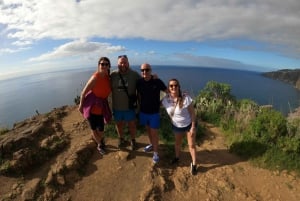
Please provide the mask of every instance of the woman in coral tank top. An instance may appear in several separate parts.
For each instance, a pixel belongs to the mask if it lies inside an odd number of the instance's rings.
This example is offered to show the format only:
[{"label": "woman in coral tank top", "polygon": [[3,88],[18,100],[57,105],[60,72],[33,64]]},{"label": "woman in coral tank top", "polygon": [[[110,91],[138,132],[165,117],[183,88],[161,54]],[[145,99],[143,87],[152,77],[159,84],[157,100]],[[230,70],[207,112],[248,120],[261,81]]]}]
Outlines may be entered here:
[{"label": "woman in coral tank top", "polygon": [[106,57],[101,57],[98,62],[98,66],[97,70],[91,77],[88,81],[81,93],[79,108],[79,110],[88,121],[91,129],[93,138],[97,144],[97,148],[100,154],[103,155],[105,154],[104,131],[104,124],[110,121],[111,117],[111,111],[108,104],[108,97],[111,92],[110,75],[110,66],[111,68],[110,60]]}]

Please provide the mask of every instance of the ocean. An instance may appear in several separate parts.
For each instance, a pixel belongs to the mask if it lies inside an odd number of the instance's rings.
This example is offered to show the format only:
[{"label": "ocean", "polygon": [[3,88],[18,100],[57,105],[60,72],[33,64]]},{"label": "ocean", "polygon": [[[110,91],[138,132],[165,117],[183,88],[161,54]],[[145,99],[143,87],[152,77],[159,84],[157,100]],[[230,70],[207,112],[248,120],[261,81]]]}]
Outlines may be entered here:
[{"label": "ocean", "polygon": [[[85,69],[68,70],[36,74],[13,78],[5,80],[0,80],[0,127],[6,127],[11,128],[15,122],[19,122],[36,114],[36,112],[45,113],[50,111],[55,108],[65,105],[74,105],[74,99],[81,91],[87,81],[95,70],[95,68],[87,68]],[[281,112],[285,115],[293,110],[300,105],[300,91],[288,84],[262,76],[260,72],[226,69],[216,68],[194,67],[162,66],[153,66],[153,72],[167,84],[169,79],[176,78],[180,81],[183,90],[187,91],[193,96],[197,96],[206,83],[210,81],[215,81],[231,85],[231,93],[238,99],[250,99],[261,105],[271,104],[277,110]],[[139,71],[139,66],[132,66],[133,69]]]}]

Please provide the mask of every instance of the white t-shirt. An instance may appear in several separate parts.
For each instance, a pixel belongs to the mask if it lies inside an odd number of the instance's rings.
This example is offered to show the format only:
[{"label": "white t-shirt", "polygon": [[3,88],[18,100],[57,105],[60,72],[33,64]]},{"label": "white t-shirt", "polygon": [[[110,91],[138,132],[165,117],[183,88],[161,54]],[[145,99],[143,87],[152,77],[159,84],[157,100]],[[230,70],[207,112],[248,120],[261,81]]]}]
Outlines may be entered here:
[{"label": "white t-shirt", "polygon": [[179,106],[179,104],[176,105],[176,101],[175,103],[172,98],[168,95],[165,96],[162,100],[162,104],[165,108],[168,114],[171,118],[173,126],[180,127],[180,128],[188,126],[190,123],[191,125],[191,116],[188,110],[188,106],[192,103],[193,100],[192,99],[189,95],[185,94],[183,96],[183,105],[181,109]]}]

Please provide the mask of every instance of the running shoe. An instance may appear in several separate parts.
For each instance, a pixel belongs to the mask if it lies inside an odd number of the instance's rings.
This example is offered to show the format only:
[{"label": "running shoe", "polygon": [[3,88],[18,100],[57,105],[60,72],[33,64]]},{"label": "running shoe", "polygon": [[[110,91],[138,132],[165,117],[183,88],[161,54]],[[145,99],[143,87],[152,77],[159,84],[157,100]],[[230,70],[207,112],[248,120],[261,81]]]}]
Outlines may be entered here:
[{"label": "running shoe", "polygon": [[102,146],[100,144],[99,146],[98,144],[97,149],[101,155],[105,155],[106,153]]},{"label": "running shoe", "polygon": [[144,152],[151,152],[153,150],[153,146],[154,145],[150,144],[148,145],[144,148]]},{"label": "running shoe", "polygon": [[153,157],[153,163],[155,164],[159,162],[159,156],[156,154],[154,154]]}]

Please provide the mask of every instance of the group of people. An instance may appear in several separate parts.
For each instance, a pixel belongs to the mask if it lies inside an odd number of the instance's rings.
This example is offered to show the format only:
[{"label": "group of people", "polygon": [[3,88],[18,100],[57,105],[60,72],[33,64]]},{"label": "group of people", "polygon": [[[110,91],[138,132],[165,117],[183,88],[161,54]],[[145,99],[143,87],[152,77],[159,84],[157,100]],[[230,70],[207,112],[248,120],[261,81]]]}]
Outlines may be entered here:
[{"label": "group of people", "polygon": [[[181,91],[180,84],[177,79],[170,79],[167,87],[163,81],[156,76],[152,74],[151,64],[145,63],[140,66],[141,75],[130,68],[128,57],[125,55],[118,56],[118,69],[110,73],[111,64],[109,58],[103,57],[99,58],[97,71],[92,75],[81,92],[79,110],[88,121],[91,129],[92,137],[97,144],[97,148],[100,154],[104,155],[106,151],[104,139],[104,125],[111,120],[112,115],[116,124],[116,130],[119,137],[118,148],[120,149],[126,146],[126,142],[124,139],[124,129],[127,124],[131,139],[131,150],[137,150],[136,135],[136,113],[135,109],[132,105],[136,97],[139,104],[139,121],[141,125],[145,126],[149,139],[149,143],[144,149],[145,153],[153,151],[153,163],[158,163],[160,158],[158,152],[159,143],[158,130],[160,126],[160,106],[162,105],[166,110],[172,122],[172,129],[175,136],[175,156],[171,163],[176,165],[179,161],[183,137],[186,135],[190,153],[192,160],[190,170],[193,175],[196,174],[197,169],[196,148],[196,118],[192,98]],[[108,97],[112,93],[112,113],[108,103]],[[167,94],[161,99],[161,92],[165,92]]]}]

